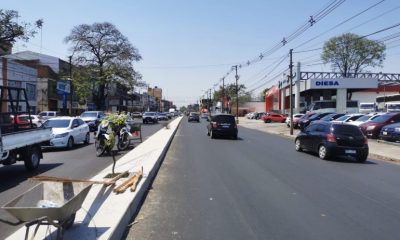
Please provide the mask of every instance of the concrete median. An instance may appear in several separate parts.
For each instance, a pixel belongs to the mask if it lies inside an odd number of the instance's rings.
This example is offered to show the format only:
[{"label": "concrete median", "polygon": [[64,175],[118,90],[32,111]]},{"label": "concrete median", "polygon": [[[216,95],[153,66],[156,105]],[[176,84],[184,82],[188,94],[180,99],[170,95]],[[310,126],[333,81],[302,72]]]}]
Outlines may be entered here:
[{"label": "concrete median", "polygon": [[[64,239],[78,239],[82,240],[103,239],[121,239],[133,215],[137,213],[149,187],[155,177],[164,157],[175,134],[182,118],[180,117],[170,122],[169,127],[164,127],[118,160],[115,169],[116,172],[123,172],[129,170],[129,172],[136,172],[143,168],[143,176],[138,185],[135,192],[128,190],[120,194],[113,193],[114,186],[104,186],[100,184],[93,185],[84,202],[80,210],[76,214],[74,225],[64,233]],[[56,239],[56,235],[57,229],[52,226],[40,226],[33,239],[44,239],[51,236],[51,239]],[[24,239],[26,231],[25,225],[6,239]],[[104,180],[103,178],[112,171],[112,164],[91,179],[95,181]],[[116,185],[122,183],[125,179],[119,179]],[[34,232],[31,229],[29,238],[30,240]]]}]

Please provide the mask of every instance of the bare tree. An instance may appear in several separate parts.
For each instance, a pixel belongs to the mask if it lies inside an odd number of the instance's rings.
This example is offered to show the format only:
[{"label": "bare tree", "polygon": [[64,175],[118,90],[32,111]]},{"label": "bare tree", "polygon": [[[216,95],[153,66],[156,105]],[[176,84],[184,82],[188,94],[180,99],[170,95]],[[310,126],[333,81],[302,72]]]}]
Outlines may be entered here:
[{"label": "bare tree", "polygon": [[112,83],[121,83],[130,78],[129,74],[131,74],[133,69],[132,65],[134,61],[141,61],[141,56],[138,51],[120,31],[111,23],[106,22],[104,23],[95,23],[91,25],[84,24],[74,27],[69,36],[64,39],[66,43],[72,44],[71,51],[73,58],[73,62],[78,65],[90,66],[91,75],[94,79],[93,98],[97,109],[105,109],[105,101],[110,87]]}]

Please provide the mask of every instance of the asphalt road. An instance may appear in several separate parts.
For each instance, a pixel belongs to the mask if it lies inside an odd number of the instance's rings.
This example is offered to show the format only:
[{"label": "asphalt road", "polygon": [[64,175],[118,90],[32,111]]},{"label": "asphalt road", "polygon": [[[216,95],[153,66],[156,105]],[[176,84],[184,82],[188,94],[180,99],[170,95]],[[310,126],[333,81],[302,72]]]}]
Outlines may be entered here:
[{"label": "asphalt road", "polygon": [[[95,175],[113,162],[112,156],[96,157],[95,152],[93,134],[92,132],[90,145],[76,145],[73,150],[59,149],[48,149],[44,150],[44,156],[38,169],[33,172],[28,172],[25,168],[23,162],[8,166],[4,166],[0,167],[0,205],[2,206],[24,192],[35,186],[37,182],[26,180],[30,177],[40,175],[63,177],[78,179],[89,179]],[[4,221],[15,223],[16,219],[0,208],[0,239],[3,239],[22,226],[21,224],[15,227],[5,223]],[[147,124],[142,126],[143,141],[163,127],[161,124]],[[133,147],[125,151],[119,152],[116,156],[117,160]]]},{"label": "asphalt road", "polygon": [[127,234],[125,239],[193,239],[302,239],[306,240],[319,239],[400,239],[400,166],[370,159],[364,164],[356,163],[350,159],[338,159],[331,161],[323,161],[314,155],[295,152],[292,140],[278,136],[239,127],[239,140],[221,139],[211,139],[206,136],[205,120],[201,123],[187,123],[184,118],[147,197]]}]

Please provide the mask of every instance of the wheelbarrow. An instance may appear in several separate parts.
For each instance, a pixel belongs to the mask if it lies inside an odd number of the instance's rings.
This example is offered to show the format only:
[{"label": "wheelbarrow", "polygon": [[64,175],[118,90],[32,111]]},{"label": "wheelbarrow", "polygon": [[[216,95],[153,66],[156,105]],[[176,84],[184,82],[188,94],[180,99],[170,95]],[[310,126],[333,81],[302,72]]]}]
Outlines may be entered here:
[{"label": "wheelbarrow", "polygon": [[82,204],[88,193],[93,183],[89,182],[49,182],[45,181],[37,185],[14,199],[3,206],[2,208],[11,214],[21,222],[25,222],[26,230],[25,239],[28,239],[29,233],[29,229],[32,225],[36,225],[34,233],[35,235],[40,225],[51,225],[57,228],[57,239],[63,239],[64,231],[72,226],[75,219],[76,212],[81,208]]}]

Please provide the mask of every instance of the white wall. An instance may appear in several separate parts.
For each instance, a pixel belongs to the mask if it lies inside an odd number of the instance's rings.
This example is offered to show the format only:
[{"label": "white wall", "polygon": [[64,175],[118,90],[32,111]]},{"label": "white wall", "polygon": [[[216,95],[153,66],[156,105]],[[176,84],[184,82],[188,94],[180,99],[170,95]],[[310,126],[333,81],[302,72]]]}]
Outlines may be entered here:
[{"label": "white wall", "polygon": [[263,112],[265,111],[265,102],[246,102],[239,106],[242,108],[248,108],[250,111]]}]

